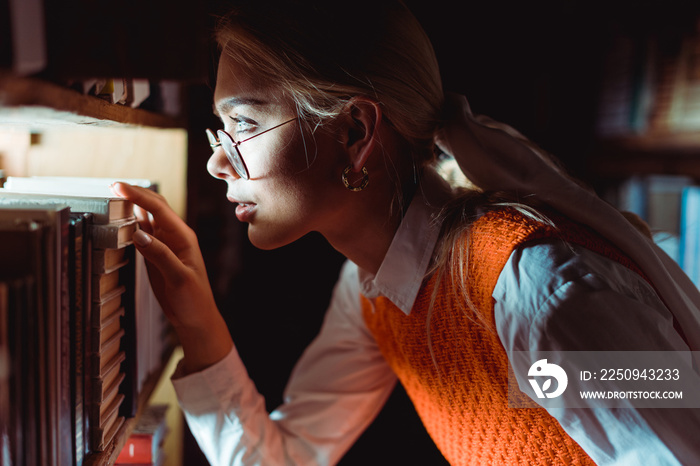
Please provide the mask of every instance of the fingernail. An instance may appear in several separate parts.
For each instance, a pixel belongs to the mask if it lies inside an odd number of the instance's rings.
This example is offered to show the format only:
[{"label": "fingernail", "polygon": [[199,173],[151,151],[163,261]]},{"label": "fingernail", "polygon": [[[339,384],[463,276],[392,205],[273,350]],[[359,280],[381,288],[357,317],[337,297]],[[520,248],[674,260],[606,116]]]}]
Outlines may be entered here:
[{"label": "fingernail", "polygon": [[151,244],[152,240],[152,238],[146,233],[142,230],[137,230],[133,235],[133,240],[136,244],[137,245],[141,247],[145,247]]}]

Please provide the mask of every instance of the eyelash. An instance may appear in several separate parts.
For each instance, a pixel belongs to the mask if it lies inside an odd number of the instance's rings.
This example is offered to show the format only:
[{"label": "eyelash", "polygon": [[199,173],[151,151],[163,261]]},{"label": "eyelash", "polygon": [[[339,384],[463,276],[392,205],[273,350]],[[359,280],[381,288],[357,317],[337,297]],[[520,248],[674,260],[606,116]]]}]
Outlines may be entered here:
[{"label": "eyelash", "polygon": [[234,124],[233,131],[237,134],[249,132],[256,128],[256,124],[250,121],[237,118],[231,118]]}]

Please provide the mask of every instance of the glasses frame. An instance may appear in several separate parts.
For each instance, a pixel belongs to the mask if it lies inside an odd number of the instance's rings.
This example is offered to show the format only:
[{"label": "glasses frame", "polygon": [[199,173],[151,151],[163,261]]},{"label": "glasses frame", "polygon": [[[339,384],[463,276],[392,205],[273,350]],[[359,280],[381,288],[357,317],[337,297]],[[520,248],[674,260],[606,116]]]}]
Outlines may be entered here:
[{"label": "glasses frame", "polygon": [[214,150],[221,147],[226,155],[229,162],[239,177],[245,180],[250,180],[250,175],[247,166],[241,153],[238,147],[243,143],[280,127],[298,119],[298,116],[260,132],[252,136],[240,141],[236,141],[229,133],[224,130],[218,130],[215,135],[211,129],[207,128],[206,133],[210,146]]}]

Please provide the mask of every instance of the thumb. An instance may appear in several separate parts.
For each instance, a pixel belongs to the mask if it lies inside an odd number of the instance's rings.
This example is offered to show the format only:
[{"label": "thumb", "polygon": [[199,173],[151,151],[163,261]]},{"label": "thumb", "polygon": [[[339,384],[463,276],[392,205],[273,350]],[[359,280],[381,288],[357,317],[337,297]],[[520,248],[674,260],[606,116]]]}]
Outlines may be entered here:
[{"label": "thumb", "polygon": [[156,238],[139,229],[134,233],[132,238],[136,247],[139,251],[150,264],[156,267],[162,276],[167,282],[176,283],[182,280],[182,269],[184,266],[178,257],[163,243]]}]

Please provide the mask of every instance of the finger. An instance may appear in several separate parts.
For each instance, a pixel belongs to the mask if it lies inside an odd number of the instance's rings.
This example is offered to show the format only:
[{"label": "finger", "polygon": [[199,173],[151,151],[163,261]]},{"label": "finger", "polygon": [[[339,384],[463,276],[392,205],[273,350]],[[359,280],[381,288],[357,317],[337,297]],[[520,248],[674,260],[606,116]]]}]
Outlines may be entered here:
[{"label": "finger", "polygon": [[155,229],[153,223],[152,224],[153,219],[149,212],[139,206],[135,206],[134,213],[139,224],[141,228],[149,234],[153,236]]},{"label": "finger", "polygon": [[142,208],[151,213],[161,227],[167,228],[171,226],[176,226],[183,222],[181,218],[172,210],[164,198],[152,190],[127,184],[128,183],[118,182],[112,185],[113,191],[119,196],[127,199]]},{"label": "finger", "polygon": [[137,230],[133,235],[133,240],[136,247],[141,253],[147,261],[156,267],[166,281],[176,286],[184,279],[187,268],[180,260],[166,245],[156,238],[148,234],[142,230]]}]

